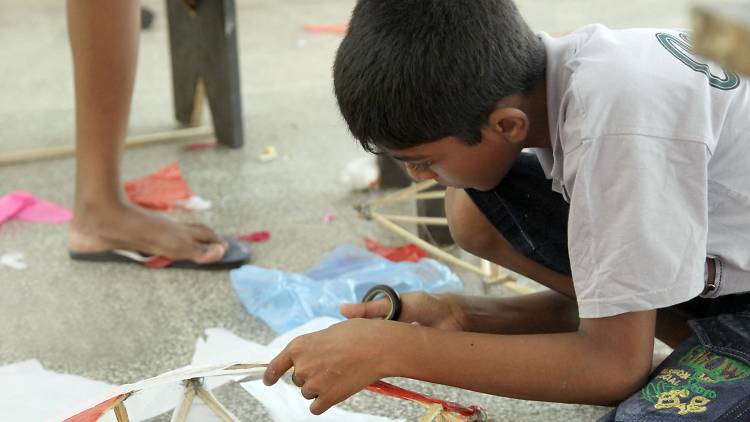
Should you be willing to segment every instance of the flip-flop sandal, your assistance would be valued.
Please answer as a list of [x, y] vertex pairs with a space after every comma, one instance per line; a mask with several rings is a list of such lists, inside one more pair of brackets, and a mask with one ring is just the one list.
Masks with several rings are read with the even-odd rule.
[[138, 263], [149, 268], [163, 268], [167, 267], [172, 268], [213, 270], [232, 269], [239, 267], [248, 261], [250, 257], [250, 253], [248, 247], [238, 241], [231, 239], [224, 239], [228, 245], [228, 249], [219, 261], [204, 264], [200, 264], [189, 260], [183, 260], [173, 261], [165, 257], [150, 255], [145, 255], [139, 252], [119, 249], [99, 252], [79, 252], [69, 251], [69, 255], [71, 259], [76, 260], [94, 262], [107, 262]]

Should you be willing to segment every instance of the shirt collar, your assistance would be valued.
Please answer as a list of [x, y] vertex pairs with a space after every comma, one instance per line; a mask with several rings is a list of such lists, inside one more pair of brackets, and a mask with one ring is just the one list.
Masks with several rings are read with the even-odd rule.
[[539, 149], [535, 151], [547, 178], [553, 180], [553, 189], [559, 191], [563, 173], [563, 158], [564, 154], [560, 130], [565, 121], [561, 121], [564, 117], [563, 102], [565, 93], [569, 86], [571, 73], [565, 66], [566, 59], [570, 52], [570, 37], [555, 38], [542, 31], [539, 35], [545, 47], [546, 53], [546, 86], [548, 121], [551, 149]]

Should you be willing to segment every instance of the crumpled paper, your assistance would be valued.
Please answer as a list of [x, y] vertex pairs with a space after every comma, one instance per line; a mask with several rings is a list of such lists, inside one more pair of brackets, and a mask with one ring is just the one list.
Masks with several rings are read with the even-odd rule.
[[27, 265], [24, 258], [24, 254], [17, 252], [11, 252], [0, 255], [0, 267], [4, 266], [18, 270], [23, 270], [27, 268]]
[[371, 239], [365, 237], [364, 239], [365, 245], [369, 251], [376, 253], [394, 262], [402, 262], [406, 261], [411, 262], [416, 262], [429, 256], [424, 250], [414, 243], [410, 243], [399, 247], [386, 247]]
[[183, 177], [178, 163], [174, 162], [152, 174], [133, 180], [125, 182], [125, 191], [131, 202], [135, 203], [145, 208], [164, 211], [172, 208], [177, 201], [188, 201], [193, 195], [192, 190]]

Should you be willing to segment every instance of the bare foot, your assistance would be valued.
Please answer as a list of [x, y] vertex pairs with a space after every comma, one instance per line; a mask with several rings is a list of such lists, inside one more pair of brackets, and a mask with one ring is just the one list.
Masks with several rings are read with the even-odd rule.
[[215, 262], [221, 259], [226, 251], [227, 245], [208, 227], [195, 224], [181, 224], [147, 211], [125, 204], [118, 204], [110, 207], [76, 207], [69, 231], [68, 247], [73, 252], [100, 252], [115, 249], [123, 249], [137, 251], [145, 254], [162, 256], [174, 260], [191, 260], [200, 264]]

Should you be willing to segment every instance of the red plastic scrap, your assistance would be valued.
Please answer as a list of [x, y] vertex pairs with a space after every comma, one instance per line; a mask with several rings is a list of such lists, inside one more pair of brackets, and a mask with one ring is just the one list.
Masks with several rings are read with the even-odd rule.
[[483, 412], [482, 408], [474, 405], [467, 407], [452, 402], [436, 399], [425, 395], [401, 388], [391, 384], [382, 381], [378, 381], [365, 388], [370, 391], [388, 396], [421, 403], [425, 405], [436, 404], [440, 404], [444, 411], [450, 412], [465, 417], [473, 416], [479, 412]]
[[245, 235], [239, 236], [235, 239], [249, 242], [262, 242], [266, 241], [270, 239], [270, 231], [256, 231]]
[[144, 266], [151, 269], [159, 269], [167, 267], [171, 265], [174, 261], [168, 258], [160, 256], [154, 256], [153, 258], [143, 263]]
[[153, 174], [137, 179], [125, 182], [125, 190], [128, 196], [131, 201], [146, 208], [161, 210], [167, 210], [171, 208], [173, 202], [177, 200], [187, 199], [194, 195], [191, 188], [183, 178], [178, 163], [174, 162]]
[[401, 262], [403, 261], [416, 262], [423, 258], [428, 257], [428, 254], [416, 244], [412, 243], [399, 247], [386, 247], [366, 237], [364, 239], [367, 249], [394, 262]]

